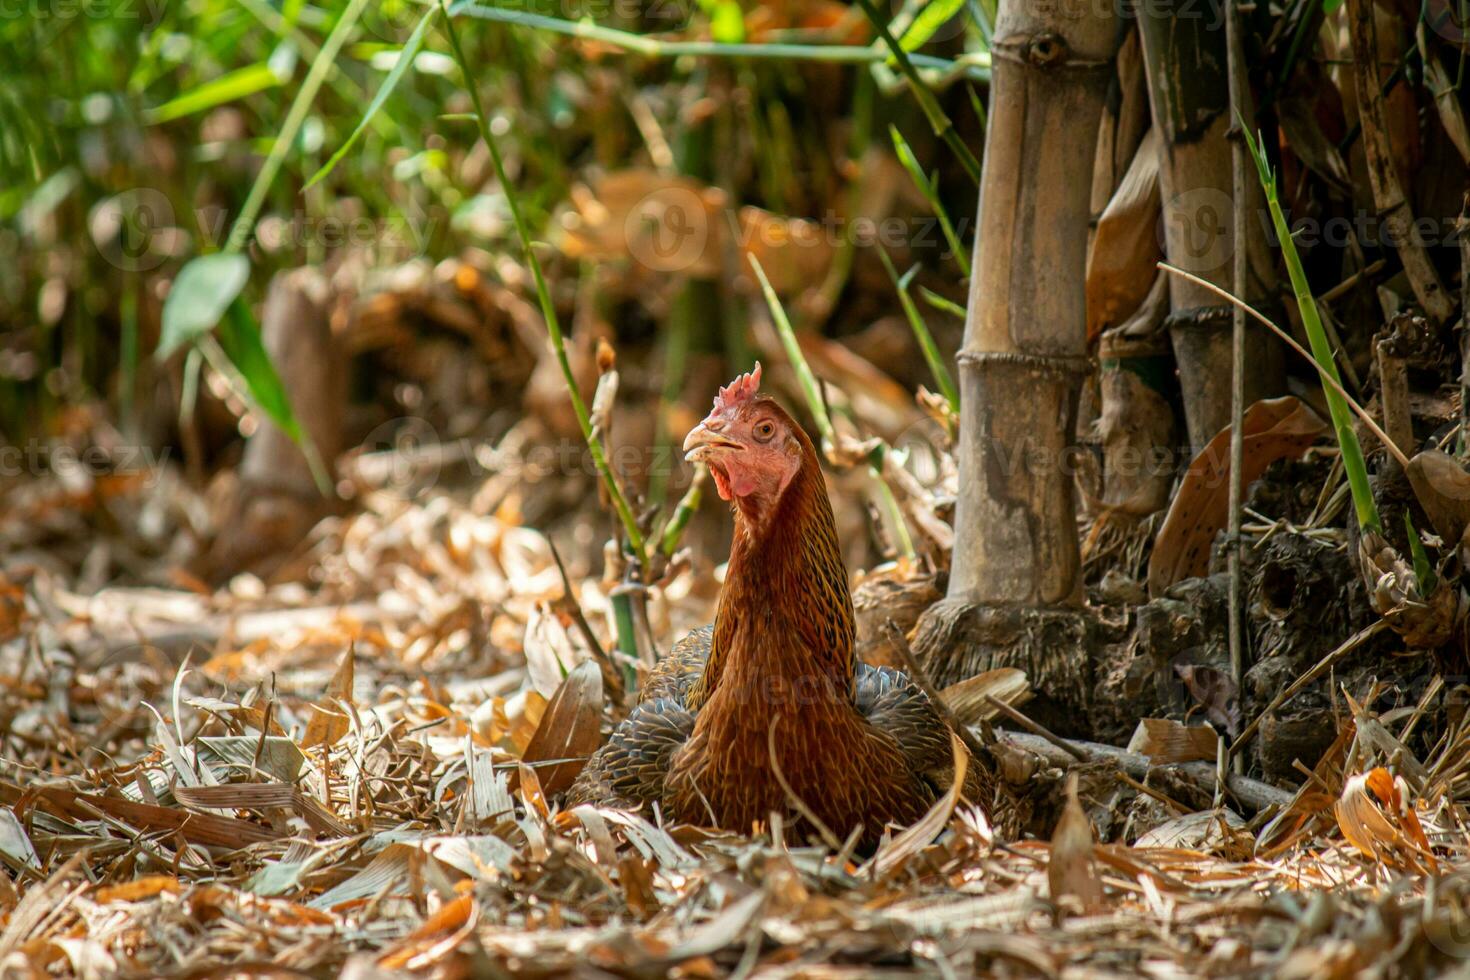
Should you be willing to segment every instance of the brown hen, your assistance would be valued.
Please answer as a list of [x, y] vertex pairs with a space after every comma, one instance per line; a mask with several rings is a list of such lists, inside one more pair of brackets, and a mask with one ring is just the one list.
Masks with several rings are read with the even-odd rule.
[[[853, 604], [818, 455], [808, 435], [772, 399], [758, 394], [760, 365], [720, 391], [711, 414], [686, 439], [687, 458], [708, 464], [720, 495], [734, 504], [735, 536], [715, 622], [685, 636], [653, 671], [634, 709], [590, 761], [568, 794], [570, 804], [592, 802], [634, 809], [656, 806], [670, 819], [744, 832], [778, 812], [797, 822], [805, 810], [841, 839], [860, 826], [862, 844], [871, 848], [887, 825], [915, 822], [952, 783], [954, 763], [948, 729], [924, 693], [900, 671], [868, 666], [855, 658]], [[963, 791], [969, 801], [982, 804], [983, 774], [969, 759]]]

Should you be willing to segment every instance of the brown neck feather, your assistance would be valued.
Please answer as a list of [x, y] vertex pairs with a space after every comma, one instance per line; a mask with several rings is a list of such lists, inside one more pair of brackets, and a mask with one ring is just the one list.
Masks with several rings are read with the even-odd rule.
[[830, 502], [814, 448], [803, 433], [803, 463], [770, 514], [761, 519], [737, 507], [733, 546], [715, 623], [713, 647], [702, 678], [690, 700], [697, 707], [722, 683], [776, 677], [788, 680], [831, 680], [816, 688], [850, 695], [853, 671], [855, 621], [847, 573], [843, 563]]

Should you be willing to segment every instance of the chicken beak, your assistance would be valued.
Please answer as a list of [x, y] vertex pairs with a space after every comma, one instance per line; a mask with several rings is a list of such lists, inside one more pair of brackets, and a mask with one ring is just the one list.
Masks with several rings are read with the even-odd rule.
[[686, 462], [705, 462], [722, 450], [737, 450], [742, 448], [739, 444], [721, 435], [707, 426], [706, 422], [702, 422], [689, 432], [683, 444]]

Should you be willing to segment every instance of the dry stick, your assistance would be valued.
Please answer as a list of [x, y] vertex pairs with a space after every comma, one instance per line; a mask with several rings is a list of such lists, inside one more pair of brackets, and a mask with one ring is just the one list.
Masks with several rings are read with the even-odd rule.
[[1076, 746], [1056, 735], [1044, 726], [1025, 715], [1018, 710], [989, 694], [984, 696], [990, 705], [1010, 719], [1080, 761], [1085, 762], [1090, 761], [1088, 754]]
[[[1243, 635], [1241, 510], [1243, 499], [1243, 447], [1245, 312], [1238, 305], [1232, 309], [1232, 372], [1231, 395], [1230, 476], [1228, 490], [1228, 646], [1231, 669], [1237, 692], [1244, 689], [1244, 640]], [[1233, 209], [1233, 238], [1232, 275], [1234, 292], [1242, 297], [1246, 294], [1249, 269], [1247, 240], [1248, 216], [1247, 152], [1240, 131], [1234, 131], [1231, 149]], [[1240, 12], [1236, 0], [1226, 0], [1226, 31], [1229, 102], [1235, 120], [1254, 120], [1249, 88], [1244, 83], [1244, 58], [1240, 33]], [[1241, 760], [1236, 761], [1236, 772], [1242, 772]]]
[[1387, 621], [1379, 619], [1345, 641], [1275, 697], [1268, 706], [1257, 715], [1230, 747], [1229, 753], [1233, 757], [1256, 732], [1267, 715], [1271, 714], [1303, 688], [1315, 680], [1340, 659], [1387, 627]]
[[1378, 259], [1367, 266], [1348, 276], [1341, 282], [1317, 297], [1317, 303], [1326, 304], [1333, 302], [1357, 286], [1360, 281], [1375, 276], [1384, 269], [1387, 263], [1385, 259]]
[[1409, 460], [1382, 428], [1346, 391], [1338, 381], [1330, 376], [1300, 344], [1285, 331], [1253, 307], [1215, 284], [1166, 262], [1158, 262], [1157, 267], [1198, 284], [1241, 308], [1271, 330], [1309, 363], [1319, 374], [1324, 384], [1329, 386], [1344, 399], [1349, 407], [1363, 422], [1365, 426], [1385, 447], [1400, 465], [1407, 467]]
[[984, 749], [966, 724], [960, 721], [916, 659], [903, 632], [892, 619], [886, 619], [883, 630], [902, 660], [911, 680], [924, 692], [948, 726], [960, 737], [973, 756], [981, 759]]
[[586, 619], [578, 601], [574, 597], [573, 588], [558, 549], [548, 535], [546, 539], [563, 583], [566, 604], [580, 632], [588, 643], [590, 648], [600, 660], [613, 666]]

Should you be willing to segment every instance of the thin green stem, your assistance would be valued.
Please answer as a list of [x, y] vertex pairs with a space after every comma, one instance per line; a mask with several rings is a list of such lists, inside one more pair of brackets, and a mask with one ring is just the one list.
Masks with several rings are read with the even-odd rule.
[[959, 395], [953, 379], [923, 318], [908, 291], [909, 283], [914, 270], [900, 277], [885, 249], [880, 245], [876, 250], [894, 285], [904, 312], [938, 387], [955, 413], [959, 413]]
[[442, 0], [446, 12], [445, 28], [456, 60], [462, 72], [481, 136], [489, 150], [497, 178], [504, 193], [522, 249], [523, 257], [530, 270], [552, 346], [563, 375], [572, 407], [595, 467], [604, 484], [626, 534], [628, 543], [641, 568], [648, 566], [646, 544], [631, 508], [594, 433], [587, 407], [578, 389], [553, 301], [515, 192], [506, 172], [499, 144], [492, 132], [468, 61], [464, 54], [447, 0]]
[[860, 6], [882, 38], [909, 82], [911, 91], [934, 131], [952, 150], [966, 171], [978, 186], [981, 179], [981, 165], [953, 127], [953, 123], [940, 106], [937, 99], [919, 74], [913, 56], [904, 50], [876, 9], [871, 0], [857, 0]]
[[[798, 378], [806, 401], [821, 434], [824, 452], [831, 454], [836, 446], [835, 432], [817, 381], [800, 347], [787, 314], [757, 258], [751, 254], [750, 259], [789, 361]], [[913, 542], [891, 489], [883, 476], [883, 460], [888, 447], [879, 439], [865, 460], [880, 487], [880, 500], [891, 518], [903, 557], [914, 558]]]
[[255, 180], [239, 214], [233, 224], [224, 250], [228, 252], [238, 252], [248, 243], [257, 217], [271, 186], [312, 106], [317, 92], [328, 76], [339, 52], [355, 25], [368, 0], [350, 0], [313, 62], [263, 165]]
[[1341, 382], [1333, 352], [1320, 318], [1315, 299], [1280, 204], [1275, 178], [1258, 137], [1253, 139], [1244, 121], [1237, 117], [1237, 123], [1256, 166], [1298, 306], [1303, 326], [1308, 337], [1313, 356], [1323, 374], [1335, 383], [1331, 386], [1324, 384], [1323, 390], [1339, 445], [1360, 528], [1380, 530], [1381, 524], [1369, 483], [1366, 465], [1346, 400], [1340, 392]]
[[[872, 64], [887, 61], [885, 52], [864, 46], [795, 44], [721, 43], [710, 41], [672, 41], [605, 27], [586, 21], [572, 21], [516, 10], [508, 10], [462, 2], [449, 7], [450, 16], [460, 15], [543, 30], [579, 39], [597, 41], [633, 53], [652, 58], [705, 57], [770, 60], [786, 60], [848, 64]], [[916, 54], [910, 56], [913, 65], [949, 74], [957, 74], [980, 81], [988, 80], [990, 72], [987, 66]]]

